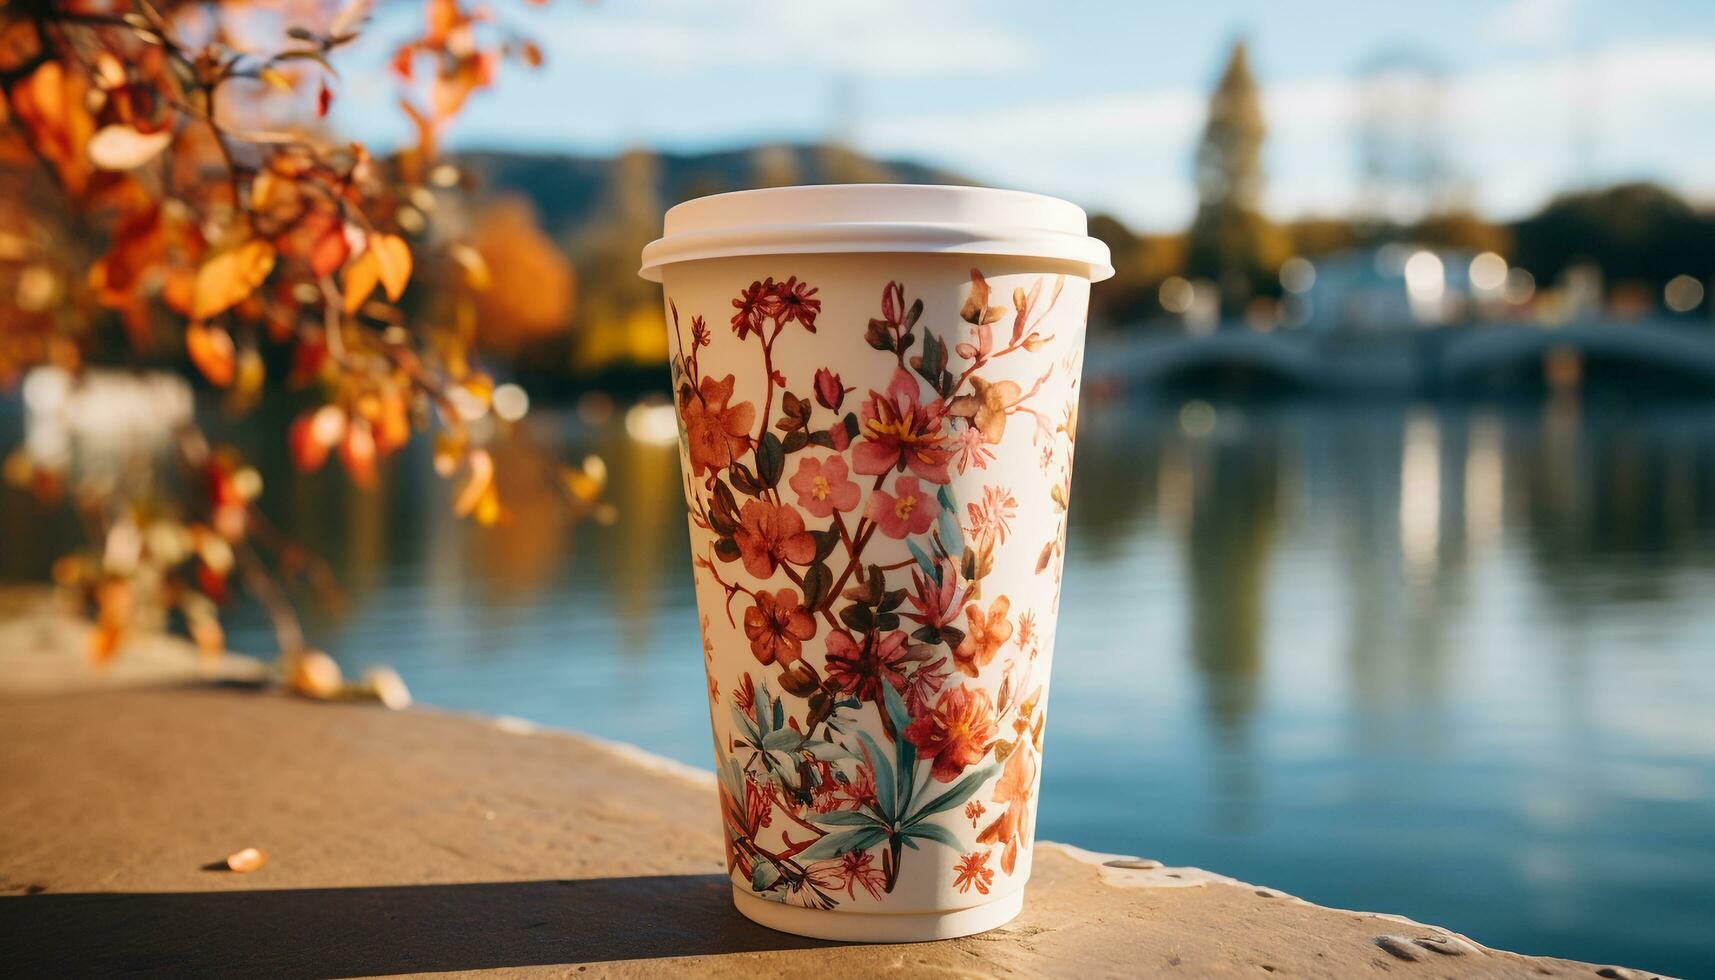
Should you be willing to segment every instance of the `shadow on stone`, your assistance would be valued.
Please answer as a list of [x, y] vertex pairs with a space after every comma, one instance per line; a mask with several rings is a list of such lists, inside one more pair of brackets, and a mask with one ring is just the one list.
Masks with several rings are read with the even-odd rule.
[[0, 899], [0, 947], [7, 950], [9, 976], [136, 973], [304, 978], [466, 970], [825, 947], [835, 945], [774, 932], [743, 919], [732, 907], [729, 880], [719, 875], [677, 875], [579, 880], [178, 893], [50, 893]]

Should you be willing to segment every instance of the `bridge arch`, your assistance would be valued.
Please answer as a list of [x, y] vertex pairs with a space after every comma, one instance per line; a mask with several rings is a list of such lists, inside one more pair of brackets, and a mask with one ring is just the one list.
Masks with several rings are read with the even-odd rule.
[[1644, 324], [1625, 326], [1586, 324], [1557, 328], [1490, 328], [1465, 331], [1442, 346], [1437, 373], [1442, 386], [1458, 389], [1478, 388], [1493, 383], [1496, 376], [1516, 382], [1524, 374], [1540, 380], [1540, 366], [1552, 351], [1563, 350], [1577, 354], [1585, 368], [1605, 369], [1640, 384], [1659, 382], [1675, 387], [1715, 390], [1715, 340], [1682, 328]]

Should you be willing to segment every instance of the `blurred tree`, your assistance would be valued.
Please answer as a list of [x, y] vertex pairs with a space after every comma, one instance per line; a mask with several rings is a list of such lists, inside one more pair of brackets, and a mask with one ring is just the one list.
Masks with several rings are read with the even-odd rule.
[[597, 371], [646, 364], [652, 366], [667, 360], [667, 337], [658, 288], [637, 276], [638, 256], [659, 231], [663, 206], [661, 190], [661, 160], [651, 151], [636, 149], [624, 153], [614, 164], [602, 219], [590, 228], [579, 263], [584, 271], [584, 297], [577, 323], [574, 368], [584, 371]]
[[1137, 324], [1160, 319], [1162, 310], [1157, 296], [1162, 281], [1183, 271], [1185, 258], [1185, 239], [1183, 235], [1139, 235], [1111, 215], [1097, 214], [1090, 218], [1090, 234], [1108, 244], [1116, 275], [1091, 293], [1090, 330], [1097, 332], [1135, 328]]
[[571, 263], [540, 227], [533, 204], [521, 196], [505, 196], [485, 206], [475, 219], [469, 245], [483, 258], [489, 277], [488, 287], [477, 296], [478, 336], [486, 347], [510, 356], [558, 337], [569, 328], [574, 306], [575, 279]]
[[1241, 307], [1252, 295], [1278, 293], [1276, 271], [1288, 252], [1286, 238], [1260, 211], [1264, 180], [1261, 155], [1266, 129], [1258, 88], [1249, 68], [1246, 45], [1236, 41], [1225, 69], [1210, 98], [1208, 116], [1195, 158], [1194, 179], [1200, 202], [1190, 230], [1186, 266], [1189, 275], [1214, 279], [1233, 308]]
[[1595, 262], [1611, 285], [1644, 284], [1655, 294], [1674, 276], [1688, 274], [1706, 280], [1715, 273], [1715, 216], [1697, 212], [1670, 192], [1654, 184], [1632, 183], [1601, 190], [1568, 194], [1555, 198], [1542, 211], [1513, 225], [1516, 263], [1531, 271], [1542, 282], [1552, 282], [1574, 265]]
[[1403, 236], [1412, 241], [1436, 247], [1482, 252], [1487, 251], [1507, 255], [1512, 250], [1512, 236], [1505, 226], [1488, 221], [1468, 210], [1450, 210], [1429, 215], [1408, 228]]
[[[478, 362], [474, 305], [495, 272], [470, 245], [430, 229], [431, 216], [450, 208], [466, 177], [436, 155], [444, 131], [471, 95], [491, 85], [503, 59], [538, 65], [542, 53], [492, 7], [458, 0], [419, 0], [419, 33], [399, 40], [390, 62], [414, 141], [389, 158], [374, 158], [362, 144], [332, 138], [322, 121], [343, 85], [331, 63], [363, 35], [372, 0], [13, 0], [0, 8], [0, 385], [38, 367], [65, 399], [74, 396], [86, 364], [185, 364], [231, 408], [253, 407], [270, 379], [313, 392], [315, 402], [289, 427], [283, 448], [301, 470], [315, 470], [336, 459], [359, 486], [374, 484], [385, 460], [419, 433], [433, 433], [436, 472], [461, 480], [453, 510], [488, 526], [506, 520], [490, 450], [510, 426], [469, 423], [488, 416], [494, 383]], [[288, 599], [290, 587], [325, 587], [318, 561], [276, 530], [257, 507], [262, 478], [232, 447], [212, 445], [193, 420], [170, 434], [174, 460], [131, 459], [123, 482], [76, 471], [68, 452], [45, 458], [26, 447], [6, 459], [7, 479], [48, 498], [66, 488], [91, 536], [87, 548], [56, 563], [55, 580], [82, 596], [98, 622], [90, 655], [102, 662], [116, 653], [127, 630], [176, 614], [211, 655], [224, 647], [218, 611], [242, 591], [268, 607], [287, 676], [310, 694], [340, 694], [338, 666], [307, 646]], [[581, 470], [559, 488], [579, 508], [591, 505], [592, 483]]]

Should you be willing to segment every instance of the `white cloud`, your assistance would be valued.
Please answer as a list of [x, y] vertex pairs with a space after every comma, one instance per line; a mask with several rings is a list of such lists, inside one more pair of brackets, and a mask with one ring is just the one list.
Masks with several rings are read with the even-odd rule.
[[890, 78], [989, 74], [1033, 66], [1040, 56], [1035, 44], [981, 16], [973, 0], [922, 3], [911, 0], [875, 0], [862, 4], [784, 0], [747, 0], [715, 4], [668, 0], [651, 0], [599, 18], [558, 18], [542, 39], [555, 56], [587, 62], [675, 72], [738, 67], [775, 68], [794, 63], [857, 76]]
[[1534, 47], [1546, 47], [1564, 42], [1569, 37], [1576, 0], [1512, 0], [1492, 11], [1481, 22], [1480, 33], [1484, 39], [1495, 42]]
[[[1447, 160], [1472, 186], [1477, 207], [1503, 216], [1527, 211], [1570, 182], [1646, 178], [1661, 180], [1697, 197], [1715, 190], [1715, 41], [1620, 42], [1587, 55], [1495, 65], [1453, 75], [1441, 82], [1440, 121]], [[980, 179], [1059, 193], [1152, 227], [1172, 227], [1187, 221], [1194, 205], [1189, 176], [1191, 155], [1202, 123], [1206, 93], [1177, 87], [1042, 102], [976, 112], [872, 120], [861, 129], [860, 144], [877, 153], [930, 160]], [[1264, 102], [1268, 123], [1269, 209], [1283, 215], [1347, 211], [1356, 197], [1355, 132], [1362, 106], [1362, 82], [1352, 77], [1327, 76], [1265, 85]]]

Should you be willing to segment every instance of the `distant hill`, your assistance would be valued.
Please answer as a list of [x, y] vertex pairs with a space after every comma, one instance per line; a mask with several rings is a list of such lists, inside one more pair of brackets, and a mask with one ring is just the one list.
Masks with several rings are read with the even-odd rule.
[[702, 154], [676, 154], [638, 150], [611, 157], [471, 151], [452, 158], [476, 182], [475, 215], [481, 216], [486, 202], [518, 197], [529, 201], [551, 242], [571, 259], [577, 281], [575, 311], [566, 334], [519, 353], [513, 365], [549, 383], [594, 373], [621, 383], [628, 374], [649, 383], [658, 382], [667, 347], [659, 288], [636, 277], [641, 248], [660, 233], [663, 212], [674, 204], [703, 195], [748, 188], [802, 184], [874, 182], [972, 184], [967, 178], [918, 164], [873, 159], [842, 147], [826, 145], [773, 145]]
[[969, 179], [917, 163], [877, 160], [836, 145], [772, 145], [699, 154], [660, 153], [639, 151], [612, 157], [482, 151], [458, 155], [454, 161], [479, 178], [483, 194], [519, 193], [534, 202], [545, 229], [557, 238], [570, 232], [573, 238], [584, 238], [591, 224], [611, 215], [614, 202], [610, 195], [625, 183], [627, 162], [646, 157], [653, 172], [648, 190], [662, 211], [685, 200], [714, 193], [748, 188], [802, 184], [891, 182], [973, 184]]

